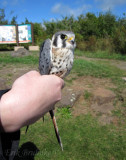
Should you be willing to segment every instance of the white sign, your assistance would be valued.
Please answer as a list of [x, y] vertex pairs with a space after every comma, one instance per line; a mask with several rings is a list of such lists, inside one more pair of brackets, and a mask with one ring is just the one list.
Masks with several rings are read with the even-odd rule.
[[5, 26], [0, 26], [0, 43], [3, 43], [1, 44], [6, 43], [16, 43], [16, 26], [14, 25], [3, 25]]
[[19, 24], [18, 29], [19, 43], [27, 43], [32, 42], [31, 29], [31, 24], [26, 24], [24, 25], [20, 25]]

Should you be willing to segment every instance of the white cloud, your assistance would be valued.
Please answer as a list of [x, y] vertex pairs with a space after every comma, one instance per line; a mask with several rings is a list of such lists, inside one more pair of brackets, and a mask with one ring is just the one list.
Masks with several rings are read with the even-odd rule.
[[12, 5], [17, 5], [19, 1], [20, 0], [11, 0]]
[[8, 0], [3, 0], [1, 3], [3, 7], [5, 7], [9, 5], [15, 6], [23, 2], [25, 0], [10, 0], [12, 1]]
[[2, 2], [2, 6], [5, 7], [9, 4], [8, 3], [7, 0], [3, 0]]
[[82, 6], [75, 9], [73, 9], [66, 5], [60, 3], [56, 3], [58, 4], [54, 4], [56, 5], [52, 7], [52, 11], [53, 13], [57, 13], [61, 15], [72, 15], [77, 16], [83, 13], [83, 12], [87, 12], [91, 7], [91, 5], [82, 5]]
[[98, 1], [100, 8], [104, 11], [106, 11], [110, 9], [113, 10], [115, 7], [126, 4], [126, 0], [101, 0], [103, 1], [99, 0], [95, 0], [96, 4]]

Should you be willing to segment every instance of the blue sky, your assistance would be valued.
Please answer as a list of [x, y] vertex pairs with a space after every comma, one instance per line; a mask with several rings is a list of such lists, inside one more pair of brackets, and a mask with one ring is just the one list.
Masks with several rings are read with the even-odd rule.
[[20, 25], [20, 23], [25, 21], [25, 17], [27, 17], [29, 21], [42, 23], [44, 21], [42, 20], [50, 21], [53, 19], [61, 19], [62, 16], [68, 16], [73, 15], [76, 17], [80, 15], [80, 14], [84, 14], [88, 12], [91, 12], [96, 14], [96, 16], [99, 12], [103, 12], [103, 13], [109, 10], [111, 10], [111, 12], [120, 17], [122, 17], [124, 12], [125, 14], [126, 12], [126, 0], [0, 0], [0, 8], [4, 8], [6, 13], [7, 19], [11, 20], [12, 17], [16, 15], [17, 15], [17, 21]]

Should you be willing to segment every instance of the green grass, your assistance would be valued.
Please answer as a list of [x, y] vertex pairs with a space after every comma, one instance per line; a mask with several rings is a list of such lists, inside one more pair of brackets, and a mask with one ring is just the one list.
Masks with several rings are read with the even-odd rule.
[[[119, 77], [123, 75], [123, 71], [121, 71], [121, 70], [111, 66], [107, 64], [103, 64], [98, 61], [93, 62], [80, 59], [75, 59], [72, 71], [77, 73], [79, 77], [80, 76], [85, 76], [90, 75], [88, 76], [103, 77], [110, 77], [115, 76]], [[38, 65], [38, 53], [36, 52], [32, 52], [31, 55], [24, 57], [11, 57], [10, 53], [1, 53], [0, 56], [0, 64], [2, 64], [2, 66], [6, 66], [8, 64], [27, 64], [29, 65], [34, 64]]]
[[12, 73], [8, 73], [7, 75], [8, 77], [12, 77], [14, 75]]
[[96, 58], [109, 59], [122, 60], [126, 61], [126, 55], [122, 55], [117, 53], [110, 53], [106, 51], [104, 51], [90, 52], [77, 50], [75, 51], [75, 55], [80, 56], [85, 56], [91, 58]]
[[66, 107], [59, 108], [57, 109], [57, 113], [55, 113], [61, 117], [66, 118], [66, 119], [71, 117], [71, 112], [70, 108], [72, 108], [70, 106], [66, 106]]
[[[32, 141], [32, 145], [24, 151], [27, 153], [32, 154], [37, 152], [35, 150], [31, 152], [30, 153], [33, 144], [39, 149], [39, 151], [35, 156], [35, 160], [43, 160], [47, 159], [54, 160], [52, 159], [59, 160], [77, 160], [75, 159], [82, 160], [107, 160], [112, 159], [121, 160], [125, 160], [126, 154], [126, 136], [125, 131], [123, 131], [117, 127], [118, 128], [111, 126], [113, 125], [104, 126], [100, 126], [95, 118], [94, 118], [90, 115], [85, 115], [77, 117], [72, 117], [68, 119], [61, 117], [57, 120], [59, 128], [60, 135], [61, 135], [64, 148], [64, 151], [62, 152], [59, 145], [58, 144], [55, 135], [52, 123], [50, 118], [46, 116], [45, 122], [39, 121], [35, 124], [31, 126], [27, 134], [27, 135], [22, 134], [21, 139], [20, 147], [21, 145], [25, 143]], [[25, 157], [21, 158], [25, 160]], [[22, 131], [24, 134], [24, 129]]]
[[85, 100], [89, 100], [91, 98], [92, 94], [92, 93], [86, 90], [84, 92], [84, 96]]
[[102, 78], [106, 77], [109, 78], [116, 78], [114, 77], [118, 78], [121, 77], [125, 75], [125, 72], [121, 70], [116, 67], [100, 63], [98, 62], [100, 61], [89, 61], [81, 59], [75, 59], [72, 72], [75, 73], [77, 73], [79, 77], [80, 76], [90, 76]]
[[13, 57], [9, 54], [11, 53], [6, 52], [8, 53], [1, 53], [0, 56], [0, 64], [4, 64], [2, 65], [7, 64], [38, 64], [38, 53], [36, 52], [32, 52], [31, 55], [23, 57]]

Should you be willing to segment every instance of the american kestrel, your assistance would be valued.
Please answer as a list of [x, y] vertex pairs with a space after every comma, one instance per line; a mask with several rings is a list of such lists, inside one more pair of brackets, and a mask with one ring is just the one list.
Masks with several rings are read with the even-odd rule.
[[[65, 78], [69, 73], [72, 68], [74, 56], [74, 50], [76, 46], [75, 39], [75, 35], [73, 32], [69, 31], [61, 31], [56, 33], [55, 33], [52, 38], [52, 40], [49, 39], [45, 40], [40, 49], [39, 66], [40, 74], [45, 75], [54, 74], [60, 77], [61, 78]], [[61, 140], [59, 136], [58, 129], [56, 122], [56, 121], [53, 110], [49, 110], [50, 114], [53, 120], [54, 128], [55, 128], [56, 136], [60, 145], [63, 151], [63, 148]]]

